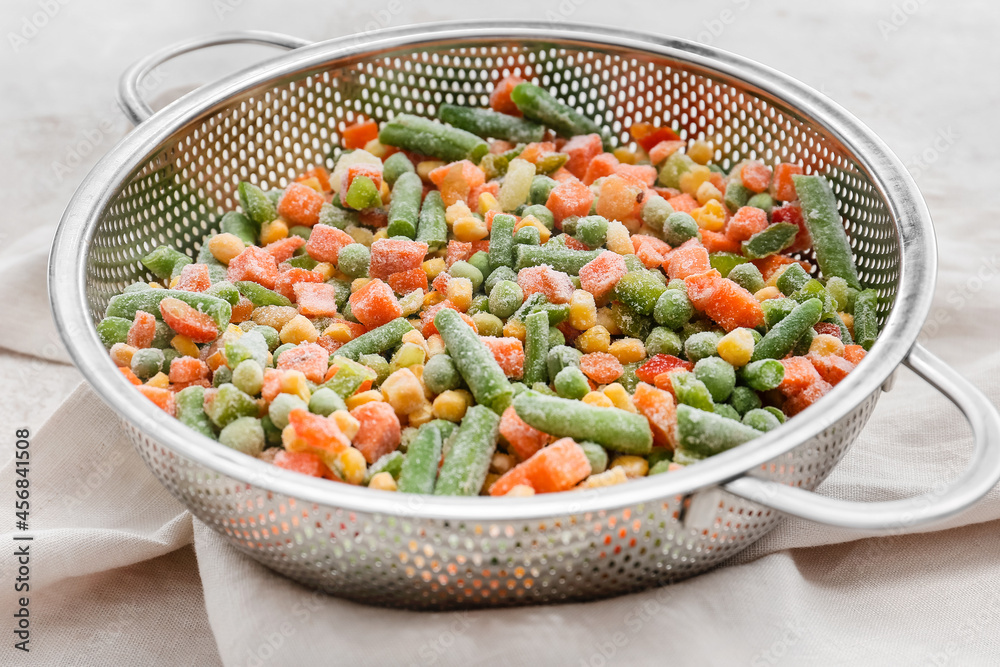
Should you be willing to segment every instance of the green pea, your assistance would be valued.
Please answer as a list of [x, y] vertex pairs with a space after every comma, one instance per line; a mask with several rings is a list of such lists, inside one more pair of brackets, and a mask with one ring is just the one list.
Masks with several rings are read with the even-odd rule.
[[483, 272], [478, 269], [470, 263], [462, 260], [454, 262], [448, 272], [453, 278], [466, 278], [471, 281], [474, 292], [479, 290], [484, 281]]
[[260, 393], [262, 387], [263, 377], [263, 368], [255, 359], [247, 359], [240, 362], [233, 371], [232, 376], [232, 383], [238, 388], [251, 396], [255, 396]]
[[510, 280], [502, 280], [495, 285], [489, 295], [489, 308], [491, 313], [502, 319], [508, 319], [521, 306], [524, 300], [524, 296], [522, 288], [515, 282]]
[[583, 372], [577, 366], [567, 366], [560, 371], [555, 377], [554, 384], [557, 395], [563, 398], [576, 399], [582, 399], [590, 390], [590, 384]]
[[370, 260], [370, 252], [369, 248], [359, 243], [352, 243], [341, 249], [338, 255], [338, 269], [345, 274], [352, 278], [358, 278], [367, 276]]
[[694, 314], [694, 308], [685, 291], [669, 288], [659, 296], [653, 311], [653, 315], [656, 322], [670, 329], [678, 329], [688, 322]]
[[376, 373], [376, 377], [374, 381], [375, 385], [380, 385], [390, 373], [390, 365], [388, 361], [379, 354], [363, 354], [358, 357], [358, 362], [371, 369]]
[[347, 410], [345, 402], [338, 394], [328, 387], [321, 387], [312, 393], [308, 406], [310, 412], [324, 416], [328, 416], [338, 410]]
[[721, 336], [717, 332], [711, 331], [706, 331], [693, 334], [686, 339], [684, 345], [685, 354], [689, 360], [696, 363], [703, 358], [717, 356], [717, 346]]
[[698, 224], [690, 214], [683, 212], [676, 212], [669, 215], [664, 222], [662, 232], [664, 241], [675, 247], [698, 235]]
[[445, 391], [458, 388], [462, 382], [458, 371], [449, 354], [440, 353], [430, 358], [424, 366], [423, 379], [426, 386], [433, 394], [439, 394]]
[[679, 335], [675, 332], [665, 327], [655, 327], [645, 341], [645, 346], [647, 353], [651, 356], [658, 354], [679, 355], [683, 349], [683, 343]]
[[162, 350], [155, 348], [148, 348], [136, 350], [132, 357], [130, 366], [133, 373], [139, 378], [143, 380], [147, 379], [157, 374], [160, 370], [164, 362], [164, 355]]
[[480, 336], [493, 336], [498, 337], [503, 335], [503, 323], [501, 319], [495, 315], [487, 312], [478, 312], [472, 316], [473, 321], [476, 325], [478, 332]]
[[718, 357], [706, 357], [701, 359], [695, 364], [694, 373], [697, 378], [703, 382], [710, 392], [714, 401], [720, 403], [728, 399], [736, 384], [736, 376], [735, 369], [726, 361]]

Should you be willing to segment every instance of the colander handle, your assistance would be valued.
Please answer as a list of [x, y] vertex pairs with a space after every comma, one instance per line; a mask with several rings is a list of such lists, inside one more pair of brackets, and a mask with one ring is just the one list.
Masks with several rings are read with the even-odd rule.
[[140, 92], [140, 85], [143, 79], [158, 66], [183, 54], [218, 45], [235, 44], [259, 44], [289, 50], [309, 45], [309, 41], [287, 35], [265, 31], [231, 31], [193, 38], [167, 46], [141, 59], [128, 68], [120, 78], [118, 90], [118, 103], [133, 124], [137, 125], [152, 116], [153, 111]]
[[741, 477], [723, 485], [724, 489], [738, 496], [767, 506], [790, 515], [837, 527], [884, 532], [900, 532], [910, 528], [946, 518], [963, 510], [985, 495], [1000, 480], [1000, 414], [985, 395], [941, 360], [917, 343], [903, 363], [947, 397], [964, 415], [972, 429], [974, 448], [969, 464], [960, 477], [940, 490], [908, 499], [871, 503], [857, 502], [828, 498], [806, 490], [748, 476]]

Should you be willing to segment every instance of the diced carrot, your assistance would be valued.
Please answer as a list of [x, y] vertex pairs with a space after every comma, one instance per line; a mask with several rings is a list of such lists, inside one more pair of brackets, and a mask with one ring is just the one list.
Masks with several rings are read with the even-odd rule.
[[156, 334], [156, 317], [150, 313], [142, 311], [136, 311], [133, 322], [128, 331], [126, 341], [128, 345], [140, 349], [148, 348], [151, 346]]
[[649, 422], [653, 435], [655, 445], [673, 450], [677, 445], [676, 424], [676, 407], [674, 397], [666, 391], [654, 387], [644, 382], [640, 382], [636, 387], [632, 400], [637, 409]]
[[[635, 253], [636, 256], [647, 269], [655, 269], [662, 265], [665, 255], [657, 245], [651, 242], [645, 242], [640, 244]], [[666, 251], [669, 252], [669, 246]]]
[[[622, 177], [617, 175], [613, 175], [604, 179], [601, 185], [596, 207], [596, 213], [608, 219], [623, 222], [639, 219], [643, 189]], [[585, 213], [577, 213], [577, 215], [587, 215]]]
[[425, 292], [428, 290], [428, 281], [426, 273], [419, 267], [410, 270], [393, 273], [387, 278], [387, 282], [394, 292], [405, 295], [415, 290], [419, 289]]
[[774, 273], [786, 265], [795, 262], [794, 258], [789, 257], [781, 254], [774, 254], [763, 258], [751, 261], [760, 271], [764, 280], [768, 282]]
[[142, 385], [142, 381], [133, 373], [129, 367], [118, 367], [118, 369], [130, 383], [137, 386]]
[[805, 173], [802, 165], [793, 163], [783, 163], [777, 165], [774, 170], [773, 179], [771, 186], [771, 193], [774, 198], [780, 201], [790, 201], [797, 198], [794, 183], [791, 176]]
[[760, 208], [749, 206], [743, 206], [730, 218], [725, 227], [725, 235], [734, 242], [741, 242], [749, 239], [755, 234], [762, 231], [768, 227], [768, 221], [767, 214]]
[[588, 187], [578, 180], [574, 179], [573, 181], [565, 181], [557, 185], [550, 193], [545, 205], [553, 214], [554, 219], [558, 224], [564, 219], [571, 216], [584, 216], [589, 213], [594, 197], [594, 195]]
[[289, 412], [288, 418], [297, 436], [306, 442], [310, 446], [310, 451], [318, 456], [323, 460], [327, 460], [330, 455], [344, 451], [350, 446], [351, 442], [333, 419], [309, 412], [302, 408], [295, 408]]
[[349, 150], [363, 148], [370, 140], [378, 138], [378, 125], [376, 121], [372, 120], [361, 120], [351, 125], [345, 126], [341, 132], [342, 144], [344, 148]]
[[171, 361], [169, 372], [169, 381], [175, 383], [187, 383], [202, 379], [207, 378], [209, 370], [208, 365], [203, 361], [193, 357], [184, 356], [175, 358]]
[[267, 368], [264, 372], [261, 395], [265, 402], [269, 403], [281, 393], [282, 383], [285, 372], [277, 369]]
[[318, 272], [297, 267], [293, 267], [281, 273], [275, 283], [274, 290], [289, 299], [295, 301], [294, 284], [305, 282], [312, 283], [324, 283], [323, 275]]
[[478, 208], [480, 196], [485, 193], [489, 193], [495, 197], [499, 195], [500, 185], [499, 181], [490, 181], [472, 187], [467, 198], [467, 204], [473, 211]]
[[614, 173], [615, 168], [620, 164], [617, 158], [611, 153], [601, 153], [593, 158], [588, 165], [586, 172], [582, 179], [585, 185], [590, 185], [599, 178], [609, 176]]
[[798, 393], [814, 383], [821, 381], [821, 377], [809, 359], [805, 357], [791, 357], [781, 360], [785, 370], [783, 379], [778, 388], [785, 396], [791, 396]]
[[308, 240], [305, 245], [306, 252], [315, 260], [335, 264], [339, 257], [339, 252], [345, 247], [355, 242], [351, 236], [342, 230], [321, 223], [314, 226]]
[[731, 280], [722, 277], [717, 270], [713, 269], [704, 273], [687, 276], [685, 280], [688, 296], [695, 308], [704, 312], [728, 332], [740, 327], [755, 328], [764, 323], [764, 314], [760, 304], [750, 292]]
[[855, 365], [843, 357], [834, 354], [822, 355], [811, 353], [806, 356], [819, 374], [822, 379], [834, 386], [844, 379], [855, 367]]
[[396, 450], [400, 445], [401, 425], [394, 409], [387, 403], [380, 401], [372, 401], [352, 409], [349, 413], [359, 421], [360, 427], [353, 440], [353, 444], [364, 456], [369, 465], [382, 456]]
[[634, 165], [621, 163], [615, 167], [614, 173], [634, 185], [643, 189], [651, 187], [655, 183], [657, 176], [657, 172], [655, 168], [649, 165]]
[[274, 257], [264, 249], [256, 246], [248, 246], [236, 257], [230, 260], [227, 270], [227, 280], [234, 283], [240, 281], [252, 281], [272, 290], [278, 277], [278, 270], [277, 263]]
[[373, 279], [349, 296], [351, 311], [355, 318], [371, 330], [392, 320], [402, 316], [403, 311], [390, 286], [380, 279]]
[[581, 447], [571, 438], [564, 438], [539, 450], [529, 458], [516, 466], [496, 480], [489, 490], [491, 496], [500, 496], [506, 494], [512, 488], [520, 484], [528, 484], [538, 493], [548, 493], [569, 490], [591, 474], [591, 467], [586, 455]]
[[698, 203], [691, 195], [685, 193], [672, 197], [667, 200], [675, 212], [683, 212], [690, 213], [700, 206]]
[[744, 164], [740, 172], [740, 177], [743, 185], [753, 192], [758, 193], [763, 192], [767, 189], [771, 179], [771, 169], [759, 161], [749, 161]]
[[740, 242], [730, 239], [723, 232], [716, 232], [706, 229], [700, 229], [702, 243], [709, 253], [725, 252], [736, 253], [741, 253], [741, 246]]
[[656, 354], [635, 371], [636, 377], [643, 382], [650, 383], [654, 383], [656, 377], [660, 375], [676, 369], [681, 369], [689, 371], [693, 370], [694, 365], [690, 362], [672, 355], [662, 354]]
[[653, 165], [659, 165], [677, 151], [685, 146], [686, 142], [678, 140], [665, 140], [659, 142], [648, 150], [650, 160]]
[[594, 133], [586, 135], [579, 135], [572, 138], [562, 147], [561, 151], [569, 156], [564, 166], [569, 171], [577, 177], [582, 179], [588, 172], [588, 168], [591, 161], [602, 152], [602, 141], [599, 134]]
[[206, 290], [211, 286], [211, 282], [207, 265], [198, 263], [192, 263], [183, 267], [177, 283], [174, 287], [174, 289], [193, 292], [202, 292]]
[[571, 302], [574, 290], [573, 283], [567, 274], [555, 270], [551, 267], [546, 265], [522, 268], [517, 275], [517, 284], [522, 290], [525, 297], [538, 293], [544, 294], [551, 303], [561, 304]]
[[520, 339], [513, 337], [482, 336], [480, 339], [490, 351], [497, 363], [507, 376], [511, 378], [519, 378], [523, 376], [524, 358], [523, 344]]
[[286, 350], [278, 357], [277, 368], [284, 371], [295, 370], [302, 372], [309, 381], [316, 383], [323, 383], [329, 360], [329, 355], [325, 349], [316, 343], [304, 343]]
[[274, 257], [278, 263], [286, 261], [292, 257], [297, 249], [306, 244], [306, 240], [299, 236], [294, 235], [272, 242], [265, 246], [265, 250]]
[[490, 95], [489, 103], [491, 108], [496, 111], [507, 114], [520, 117], [522, 113], [511, 99], [511, 91], [520, 83], [524, 81], [521, 77], [514, 75], [510, 75], [498, 81]]
[[450, 240], [447, 245], [446, 254], [446, 265], [449, 269], [455, 262], [468, 260], [473, 255], [473, 248], [471, 243], [454, 240]]
[[161, 300], [159, 307], [165, 323], [172, 329], [179, 334], [186, 336], [196, 343], [202, 343], [214, 341], [218, 336], [218, 327], [211, 316], [196, 309], [181, 300], [171, 297]]
[[501, 416], [499, 428], [500, 433], [507, 441], [511, 449], [520, 460], [526, 460], [543, 447], [549, 441], [549, 436], [543, 432], [532, 427], [518, 417], [513, 407], [508, 407]]
[[789, 417], [794, 416], [814, 403], [827, 393], [833, 388], [831, 384], [821, 379], [819, 379], [800, 392], [792, 396], [786, 400], [783, 406], [783, 410]]
[[548, 153], [556, 152], [556, 145], [552, 142], [533, 142], [527, 144], [518, 157], [532, 163], [536, 163], [539, 158]]
[[318, 222], [320, 210], [325, 201], [323, 195], [312, 188], [302, 184], [293, 182], [287, 186], [278, 204], [277, 210], [279, 215], [291, 224], [296, 225], [312, 226]]
[[428, 174], [429, 178], [439, 189], [445, 205], [449, 206], [459, 201], [467, 202], [470, 194], [475, 188], [484, 184], [485, 178], [485, 173], [469, 160], [460, 160], [435, 169]]
[[604, 251], [580, 269], [579, 276], [582, 288], [592, 293], [597, 301], [603, 300], [614, 288], [618, 282], [627, 273], [627, 266], [622, 256], [610, 251]]
[[690, 239], [670, 252], [665, 260], [664, 267], [667, 274], [670, 278], [684, 279], [691, 275], [703, 273], [711, 268], [709, 260], [708, 251], [695, 239]]
[[315, 477], [324, 477], [329, 470], [319, 457], [312, 453], [308, 452], [290, 452], [282, 449], [275, 457], [272, 463], [277, 467]]
[[630, 134], [643, 149], [648, 152], [655, 146], [663, 141], [675, 141], [680, 139], [679, 135], [671, 129], [666, 127], [659, 127], [647, 122], [634, 123], [629, 129]]
[[861, 345], [845, 345], [844, 358], [855, 365], [859, 364], [866, 356], [866, 352]]
[[144, 396], [150, 400], [166, 413], [172, 416], [175, 414], [175, 406], [174, 393], [168, 389], [155, 387], [147, 385], [139, 385], [137, 388]]
[[610, 384], [618, 379], [624, 371], [623, 365], [615, 356], [606, 352], [594, 352], [582, 355], [580, 359], [580, 369], [590, 379], [599, 384]]

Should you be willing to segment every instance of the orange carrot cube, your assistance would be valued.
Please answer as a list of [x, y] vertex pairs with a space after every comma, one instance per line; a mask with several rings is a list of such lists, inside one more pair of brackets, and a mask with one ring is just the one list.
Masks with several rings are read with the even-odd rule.
[[741, 327], [754, 328], [764, 323], [764, 314], [760, 304], [751, 293], [733, 281], [722, 277], [717, 270], [712, 270], [689, 276], [684, 279], [687, 286], [688, 296], [695, 308], [702, 311], [728, 331]]
[[312, 226], [318, 222], [320, 210], [325, 201], [323, 195], [312, 188], [300, 183], [293, 182], [287, 186], [278, 203], [277, 211], [279, 215], [293, 225]]
[[548, 493], [569, 490], [591, 474], [591, 466], [582, 448], [571, 438], [563, 438], [546, 447], [544, 447], [497, 479], [489, 490], [491, 496], [500, 496], [506, 494], [512, 488], [520, 484], [528, 484], [538, 493]]
[[401, 316], [403, 312], [401, 307], [393, 292], [392, 288], [382, 280], [373, 279], [349, 297], [349, 303], [354, 317], [368, 328], [373, 329]]
[[[640, 382], [636, 387], [632, 400], [637, 409], [648, 421], [654, 437], [654, 445], [674, 449], [677, 443], [676, 424], [676, 407], [674, 398], [671, 393], [654, 387], [644, 382]], [[668, 375], [667, 372], [660, 375]]]

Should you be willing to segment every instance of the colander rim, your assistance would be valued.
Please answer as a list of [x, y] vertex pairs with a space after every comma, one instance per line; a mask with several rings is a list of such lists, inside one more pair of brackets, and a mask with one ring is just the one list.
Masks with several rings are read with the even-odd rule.
[[[98, 395], [123, 419], [146, 436], [176, 454], [236, 480], [302, 501], [345, 510], [421, 519], [468, 521], [507, 521], [532, 520], [621, 508], [683, 495], [737, 478], [794, 449], [844, 417], [869, 395], [879, 390], [909, 352], [929, 311], [936, 270], [936, 246], [931, 218], [921, 194], [900, 161], [873, 131], [835, 102], [795, 79], [750, 59], [684, 39], [573, 23], [510, 21], [455, 21], [379, 31], [362, 40], [354, 36], [318, 42], [262, 62], [208, 84], [175, 101], [135, 128], [103, 157], [81, 183], [62, 216], [50, 254], [49, 291], [54, 320], [73, 361]], [[123, 185], [176, 132], [269, 81], [293, 79], [302, 73], [379, 52], [444, 43], [467, 45], [476, 41], [511, 39], [652, 53], [709, 74], [732, 79], [799, 112], [842, 143], [884, 199], [899, 232], [901, 257], [896, 298], [880, 337], [859, 367], [819, 402], [777, 429], [741, 446], [673, 473], [590, 491], [521, 498], [455, 498], [384, 492], [299, 475], [237, 452], [182, 425], [148, 401], [137, 400], [134, 387], [110, 363], [89, 315], [86, 291], [86, 253], [104, 208]]]

